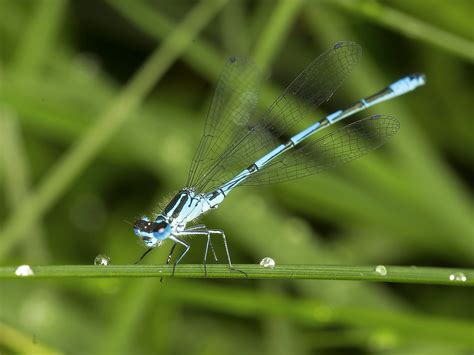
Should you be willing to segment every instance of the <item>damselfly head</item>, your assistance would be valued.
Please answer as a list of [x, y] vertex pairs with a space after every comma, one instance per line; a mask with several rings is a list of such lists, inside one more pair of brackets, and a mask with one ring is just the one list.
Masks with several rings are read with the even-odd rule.
[[170, 236], [171, 232], [171, 227], [167, 221], [163, 218], [159, 216], [155, 221], [151, 221], [148, 217], [145, 216], [135, 222], [134, 227], [134, 231], [135, 235], [142, 239], [144, 243], [147, 247], [156, 247], [161, 245], [164, 240]]

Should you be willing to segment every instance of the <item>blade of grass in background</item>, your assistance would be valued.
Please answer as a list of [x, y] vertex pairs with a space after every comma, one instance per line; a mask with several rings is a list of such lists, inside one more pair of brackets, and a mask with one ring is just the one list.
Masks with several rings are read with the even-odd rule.
[[16, 353], [21, 354], [30, 354], [53, 355], [59, 355], [64, 353], [62, 352], [47, 346], [38, 342], [33, 334], [29, 335], [25, 334], [22, 332], [7, 325], [7, 324], [0, 322], [0, 345], [2, 348], [13, 349]]
[[283, 45], [293, 24], [294, 23], [302, 5], [302, 1], [300, 0], [289, 1], [283, 0], [279, 0], [270, 14], [266, 14], [268, 19], [265, 23], [262, 33], [258, 36], [258, 40], [253, 51], [253, 59], [262, 72], [266, 72], [273, 58]]
[[243, 56], [249, 52], [250, 45], [248, 41], [249, 37], [247, 33], [247, 27], [245, 9], [245, 4], [241, 1], [230, 1], [224, 8], [219, 17], [221, 30], [220, 32], [223, 48], [229, 53], [235, 53]]
[[[29, 193], [31, 182], [29, 164], [24, 149], [24, 143], [18, 120], [7, 108], [2, 108], [0, 114], [0, 140], [2, 155], [0, 158], [0, 166], [3, 165], [4, 177], [4, 187], [8, 206], [10, 210], [20, 209], [22, 201], [26, 199]], [[27, 260], [35, 260], [36, 263], [43, 263], [48, 260], [49, 255], [44, 239], [44, 233], [40, 224], [38, 223], [26, 233], [30, 241], [30, 247], [24, 250], [24, 254], [28, 256]]]
[[[474, 63], [474, 44], [473, 42], [433, 26], [404, 13], [395, 9], [383, 5], [375, 1], [361, 0], [354, 1], [352, 0], [335, 0], [327, 3], [348, 11], [352, 14], [360, 15], [374, 22], [391, 29], [408, 37], [423, 41], [453, 54]], [[453, 2], [447, 6], [457, 6]]]
[[52, 52], [54, 47], [54, 43], [57, 39], [57, 37], [61, 23], [64, 17], [66, 8], [69, 3], [65, 0], [40, 0], [34, 2], [35, 8], [33, 14], [33, 18], [29, 20], [26, 30], [24, 29], [22, 38], [15, 52], [14, 60], [12, 61], [13, 65], [11, 76], [17, 76], [24, 77], [34, 75], [38, 72], [48, 59], [48, 54]]
[[[308, 353], [305, 348], [305, 344], [302, 344], [298, 330], [294, 327], [293, 322], [288, 319], [277, 315], [263, 317], [261, 322], [263, 330], [263, 341], [265, 348], [266, 354], [271, 355], [284, 355], [293, 353], [304, 354]], [[263, 292], [284, 297], [285, 291], [283, 286], [275, 283], [268, 282], [263, 284], [260, 291]]]

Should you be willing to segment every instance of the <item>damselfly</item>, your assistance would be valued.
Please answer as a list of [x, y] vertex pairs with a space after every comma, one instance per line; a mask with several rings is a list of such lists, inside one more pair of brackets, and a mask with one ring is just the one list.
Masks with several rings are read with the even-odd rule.
[[259, 72], [250, 60], [240, 57], [231, 57], [227, 62], [220, 77], [208, 114], [203, 135], [191, 165], [186, 187], [180, 191], [154, 220], [142, 216], [134, 225], [134, 232], [149, 248], [142, 256], [139, 261], [148, 253], [168, 239], [174, 242], [166, 262], [168, 264], [178, 243], [185, 249], [175, 261], [173, 271], [191, 247], [183, 238], [190, 236], [202, 236], [207, 238], [203, 260], [205, 268], [212, 235], [222, 236], [229, 267], [233, 268], [224, 230], [211, 229], [201, 224], [188, 227], [188, 223], [195, 220], [204, 213], [219, 206], [235, 187], [245, 185], [256, 185], [282, 182], [314, 174], [356, 159], [381, 146], [399, 130], [399, 122], [391, 116], [377, 115], [354, 122], [317, 139], [308, 139], [314, 134], [343, 119], [378, 103], [406, 93], [426, 83], [424, 75], [414, 74], [404, 77], [377, 93], [360, 100], [345, 109], [339, 110], [312, 124], [298, 133], [298, 127], [307, 120], [317, 107], [328, 100], [355, 66], [361, 54], [360, 46], [351, 42], [339, 42], [315, 59], [286, 89], [267, 110], [258, 113], [257, 107], [260, 78]]

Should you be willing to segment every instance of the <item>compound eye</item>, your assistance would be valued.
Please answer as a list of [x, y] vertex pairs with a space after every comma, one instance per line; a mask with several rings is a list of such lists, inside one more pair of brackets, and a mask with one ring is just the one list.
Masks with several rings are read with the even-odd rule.
[[167, 227], [168, 227], [168, 223], [164, 222], [157, 222], [159, 223], [155, 223], [154, 230], [157, 233], [161, 234], [165, 232]]

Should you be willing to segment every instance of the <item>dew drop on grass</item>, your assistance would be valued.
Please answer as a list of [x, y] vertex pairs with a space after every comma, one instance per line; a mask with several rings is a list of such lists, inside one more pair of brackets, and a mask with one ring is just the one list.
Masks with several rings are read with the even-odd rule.
[[260, 265], [266, 268], [270, 268], [272, 269], [274, 268], [276, 264], [274, 260], [273, 259], [269, 257], [266, 257], [261, 260]]
[[452, 281], [458, 281], [463, 282], [467, 281], [467, 277], [461, 272], [455, 272], [457, 273], [453, 273], [449, 276], [449, 280]]
[[375, 273], [381, 276], [386, 276], [387, 274], [387, 270], [385, 266], [383, 265], [377, 265], [375, 268]]
[[15, 275], [20, 276], [32, 276], [35, 274], [29, 265], [20, 265], [22, 266], [18, 266], [15, 271]]
[[100, 254], [98, 255], [97, 255], [94, 261], [94, 265], [103, 266], [108, 266], [110, 263], [110, 259], [109, 257], [105, 255]]

